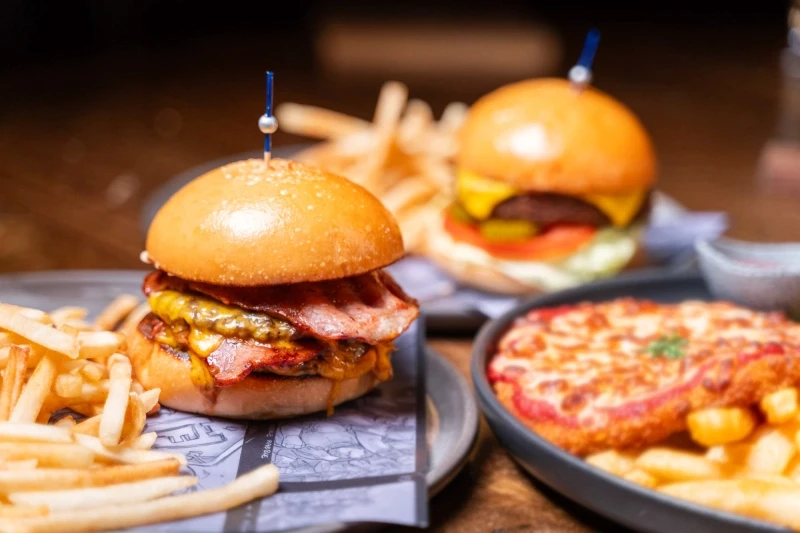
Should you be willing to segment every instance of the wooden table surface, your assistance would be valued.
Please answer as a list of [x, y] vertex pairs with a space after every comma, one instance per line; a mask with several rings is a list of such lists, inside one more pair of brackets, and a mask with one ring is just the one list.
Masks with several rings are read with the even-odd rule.
[[[142, 268], [137, 258], [143, 244], [139, 212], [149, 193], [178, 172], [217, 157], [258, 149], [261, 138], [255, 123], [263, 108], [263, 68], [249, 42], [234, 42], [225, 47], [212, 43], [157, 52], [135, 51], [71, 64], [18, 72], [2, 81], [0, 117], [0, 271], [88, 268]], [[627, 26], [624, 32], [606, 33], [597, 66], [596, 84], [631, 106], [652, 134], [660, 160], [660, 188], [695, 210], [725, 210], [731, 215], [731, 236], [761, 240], [800, 240], [800, 200], [793, 196], [760, 193], [754, 175], [760, 152], [776, 128], [780, 80], [777, 60], [784, 36], [780, 27], [773, 35], [736, 29], [711, 28], [701, 32], [682, 32], [667, 28], [643, 30]], [[621, 529], [551, 493], [518, 469], [484, 426], [476, 455], [466, 469], [431, 503], [432, 529], [450, 532], [563, 532]], [[277, 72], [277, 101], [315, 103], [365, 117], [370, 117], [380, 81], [332, 85], [290, 66]], [[412, 96], [429, 101], [438, 113], [451, 100], [470, 102], [493, 87], [478, 79], [456, 84], [409, 81]], [[470, 339], [431, 339], [431, 344], [469, 376]], [[279, 132], [276, 145], [299, 141]]]

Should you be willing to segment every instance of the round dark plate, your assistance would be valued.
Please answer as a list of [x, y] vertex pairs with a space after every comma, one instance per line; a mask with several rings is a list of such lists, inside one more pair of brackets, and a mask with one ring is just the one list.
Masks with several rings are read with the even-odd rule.
[[[478, 410], [470, 386], [454, 366], [432, 349], [426, 348], [426, 389], [428, 404], [429, 469], [427, 474], [428, 496], [433, 497], [455, 477], [467, 462], [477, 440], [479, 421]], [[146, 271], [85, 270], [81, 271], [55, 271], [14, 274], [0, 276], [0, 302], [49, 310], [68, 305], [86, 307], [91, 314], [98, 313], [111, 299], [120, 294], [139, 294]], [[373, 524], [332, 524], [306, 529], [315, 533], [331, 533], [341, 531], [375, 529]]]
[[473, 347], [472, 376], [480, 407], [494, 432], [516, 461], [531, 474], [561, 494], [587, 508], [614, 521], [636, 530], [657, 533], [693, 532], [718, 533], [788, 532], [783, 527], [698, 505], [653, 491], [586, 464], [583, 460], [562, 450], [528, 429], [503, 407], [497, 399], [486, 376], [487, 363], [499, 339], [517, 317], [534, 308], [590, 301], [605, 301], [624, 296], [647, 299], [669, 303], [689, 299], [712, 300], [707, 287], [701, 276], [694, 274], [635, 273], [528, 300], [482, 328]]

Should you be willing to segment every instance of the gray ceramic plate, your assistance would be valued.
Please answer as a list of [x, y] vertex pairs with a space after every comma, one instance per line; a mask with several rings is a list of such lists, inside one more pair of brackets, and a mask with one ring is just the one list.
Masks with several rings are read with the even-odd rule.
[[624, 296], [667, 302], [677, 302], [689, 299], [710, 300], [711, 296], [707, 286], [699, 274], [640, 273], [622, 276], [529, 300], [501, 317], [485, 325], [481, 330], [475, 343], [472, 361], [472, 378], [478, 395], [480, 407], [498, 438], [522, 467], [556, 491], [588, 509], [635, 530], [657, 533], [692, 532], [719, 533], [787, 532], [784, 528], [680, 500], [648, 489], [588, 465], [581, 459], [560, 449], [528, 429], [499, 403], [486, 376], [487, 361], [494, 351], [496, 343], [515, 318], [534, 308], [555, 306], [586, 301], [605, 301]]
[[[430, 463], [427, 478], [429, 497], [433, 497], [452, 480], [465, 464], [476, 441], [478, 429], [478, 411], [471, 389], [458, 370], [433, 350], [427, 349], [426, 374], [429, 420]], [[0, 302], [51, 310], [64, 305], [76, 305], [87, 308], [92, 314], [100, 311], [111, 299], [122, 293], [139, 294], [142, 280], [146, 272], [140, 271], [128, 271], [87, 270], [83, 271], [59, 271], [16, 274], [0, 276]], [[348, 530], [354, 528], [365, 529], [368, 525], [333, 525], [307, 530], [322, 533]]]

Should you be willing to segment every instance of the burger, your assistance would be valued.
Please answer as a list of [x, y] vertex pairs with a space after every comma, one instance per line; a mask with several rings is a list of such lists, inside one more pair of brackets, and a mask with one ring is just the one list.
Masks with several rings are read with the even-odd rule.
[[656, 174], [656, 163], [651, 139], [636, 116], [620, 102], [594, 88], [576, 89], [565, 79], [533, 79], [508, 85], [484, 96], [471, 107], [460, 133], [455, 200], [434, 224], [427, 243], [429, 255], [446, 271], [466, 284], [494, 292], [516, 294], [554, 291], [614, 274], [636, 258], [641, 229], [647, 215]]
[[169, 408], [208, 415], [252, 419], [282, 418], [325, 410], [331, 413], [335, 405], [361, 396], [392, 376], [391, 356], [394, 341], [418, 317], [418, 306], [382, 268], [404, 256], [403, 239], [394, 218], [372, 194], [344, 178], [297, 162], [274, 159], [267, 166], [262, 160], [247, 160], [223, 166], [197, 178], [175, 193], [156, 214], [148, 231], [143, 259], [155, 268], [144, 280], [143, 289], [152, 310], [129, 334], [129, 353], [136, 376], [146, 388], [161, 388], [160, 401]]

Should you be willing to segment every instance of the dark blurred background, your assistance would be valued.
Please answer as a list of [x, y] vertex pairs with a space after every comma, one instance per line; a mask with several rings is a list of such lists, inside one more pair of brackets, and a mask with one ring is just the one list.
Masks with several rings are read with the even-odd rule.
[[[137, 218], [149, 194], [176, 174], [211, 159], [260, 148], [261, 138], [255, 123], [263, 108], [264, 70], [276, 71], [276, 102], [312, 103], [370, 119], [382, 82], [393, 78], [407, 83], [411, 96], [429, 102], [437, 114], [451, 101], [471, 102], [501, 84], [536, 76], [564, 76], [578, 56], [587, 29], [597, 27], [603, 34], [594, 67], [594, 84], [631, 107], [651, 133], [658, 153], [661, 188], [692, 209], [731, 211], [733, 233], [744, 238], [768, 240], [800, 239], [800, 215], [796, 197], [763, 194], [756, 177], [765, 174], [764, 149], [776, 139], [800, 136], [800, 92], [782, 76], [781, 57], [787, 41], [789, 2], [753, 2], [632, 2], [382, 1], [203, 2], [183, 0], [109, 0], [50, 2], [43, 0], [4, 0], [0, 9], [0, 209], [0, 270], [82, 267], [135, 267], [142, 242]], [[785, 174], [800, 165], [783, 150], [769, 172]], [[307, 141], [279, 131], [276, 146]]]
[[[44, 0], [4, 0], [0, 23], [1, 51], [4, 69], [70, 60], [104, 53], [114, 48], [133, 48], [154, 52], [193, 42], [225, 44], [245, 37], [263, 40], [258, 55], [275, 63], [275, 68], [310, 68], [314, 61], [314, 43], [319, 26], [331, 18], [359, 19], [376, 21], [421, 20], [443, 24], [493, 20], [544, 21], [558, 31], [582, 30], [589, 24], [599, 25], [605, 28], [636, 27], [641, 30], [652, 28], [681, 28], [676, 35], [685, 37], [722, 26], [743, 30], [742, 39], [753, 39], [757, 34], [771, 33], [780, 42], [786, 22], [788, 3], [784, 1], [753, 2], [697, 1], [644, 2], [540, 1], [519, 2], [497, 1], [394, 1], [372, 2], [293, 0], [289, 2], [250, 2], [232, 1], [204, 2], [184, 0], [79, 0], [68, 2], [52, 2]], [[718, 42], [720, 48], [737, 49], [737, 42]]]

